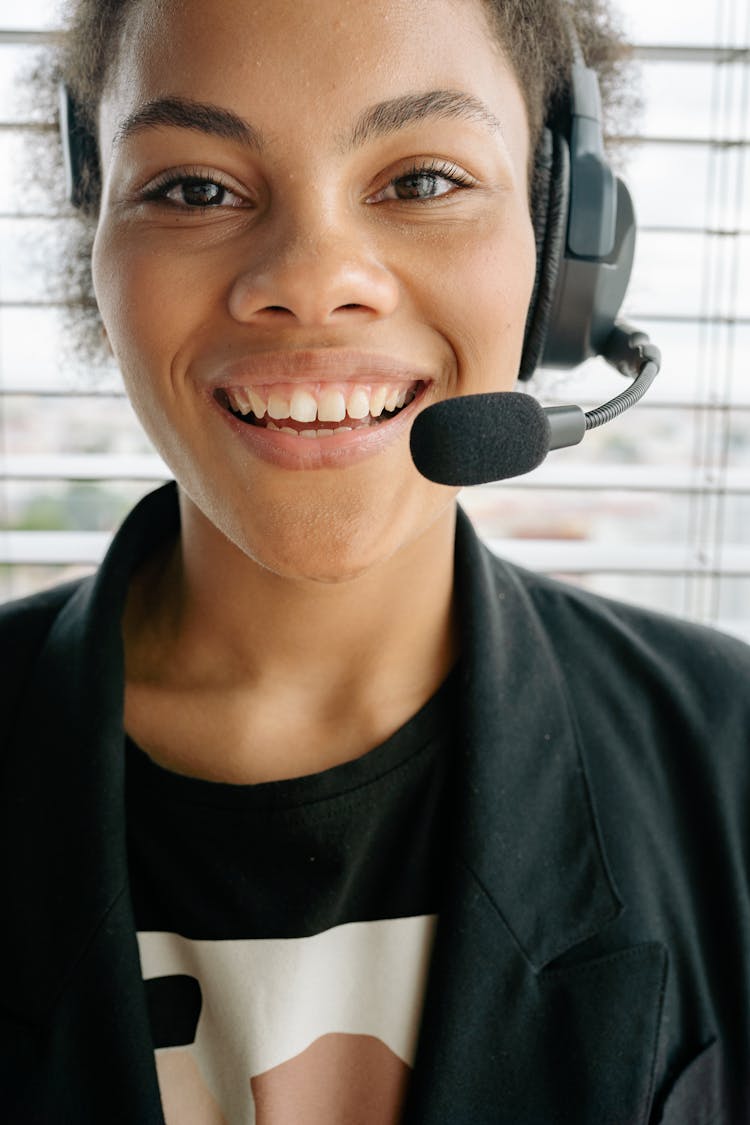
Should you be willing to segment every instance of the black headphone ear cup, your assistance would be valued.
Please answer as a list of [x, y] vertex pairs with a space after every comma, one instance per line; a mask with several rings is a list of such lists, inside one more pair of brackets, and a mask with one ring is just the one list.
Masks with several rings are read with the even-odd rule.
[[525, 336], [519, 374], [520, 380], [528, 380], [540, 362], [546, 343], [562, 259], [565, 252], [570, 200], [570, 157], [567, 141], [562, 135], [545, 128], [535, 156], [531, 206], [536, 245], [536, 275], [526, 323]]
[[101, 177], [97, 142], [91, 128], [86, 123], [84, 116], [69, 89], [62, 82], [58, 89], [60, 135], [65, 171], [67, 198], [74, 207], [90, 215], [96, 215], [96, 204], [101, 188]]

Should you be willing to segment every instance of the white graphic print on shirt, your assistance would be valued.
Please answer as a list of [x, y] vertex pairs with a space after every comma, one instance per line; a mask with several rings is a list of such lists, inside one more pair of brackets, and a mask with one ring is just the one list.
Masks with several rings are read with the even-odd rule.
[[362, 1125], [393, 1125], [398, 1120], [408, 1076], [413, 1065], [436, 915], [344, 924], [308, 938], [197, 941], [167, 932], [138, 932], [143, 980], [184, 975], [198, 982], [201, 999], [194, 1040], [190, 1045], [156, 1048], [156, 1063], [167, 1125], [310, 1125], [337, 1125], [355, 1120]]

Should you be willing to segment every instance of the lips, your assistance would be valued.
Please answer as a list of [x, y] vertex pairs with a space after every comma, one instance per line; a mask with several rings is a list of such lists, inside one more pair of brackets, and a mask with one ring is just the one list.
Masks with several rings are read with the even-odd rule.
[[204, 373], [205, 388], [219, 415], [244, 448], [255, 457], [285, 470], [300, 470], [350, 467], [395, 446], [402, 447], [414, 417], [431, 395], [435, 374], [434, 366], [380, 351], [364, 351], [348, 348], [320, 347], [252, 352]]

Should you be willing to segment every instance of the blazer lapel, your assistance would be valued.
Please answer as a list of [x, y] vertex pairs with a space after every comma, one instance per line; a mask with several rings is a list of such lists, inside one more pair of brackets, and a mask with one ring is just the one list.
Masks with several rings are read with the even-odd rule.
[[644, 1125], [649, 1120], [654, 1070], [666, 973], [666, 952], [655, 942], [579, 963], [535, 972], [522, 955], [485, 891], [469, 873], [455, 870], [449, 883], [451, 903], [440, 919], [405, 1120], [410, 1125], [440, 1125], [453, 1120], [499, 1125]]
[[[5, 966], [13, 966], [3, 985], [0, 1010], [37, 1030], [28, 1040], [39, 1070], [28, 1070], [30, 1112], [18, 1120], [54, 1120], [67, 1102], [72, 1119], [162, 1123], [127, 875], [124, 794], [123, 665], [120, 619], [130, 573], [148, 543], [153, 550], [153, 527], [168, 535], [176, 529], [176, 504], [170, 487], [149, 498], [149, 516], [137, 509], [125, 523], [96, 578], [82, 583], [57, 616], [41, 651], [7, 751], [5, 792], [15, 796], [2, 818], [3, 855], [13, 857], [5, 876], [14, 912], [4, 925]], [[13, 1089], [22, 1090], [25, 1070], [19, 1061]], [[43, 689], [44, 707], [35, 705], [36, 689]]]
[[[451, 870], [446, 880], [407, 1120], [439, 1124], [461, 1112], [469, 1120], [517, 1125], [602, 1125], [636, 1125], [647, 1120], [667, 958], [660, 945], [641, 945], [589, 961], [569, 953], [615, 920], [623, 909], [608, 871], [572, 717], [542, 623], [517, 577], [480, 544], [461, 512], [459, 520], [456, 561], [462, 635], [463, 693], [458, 725], [463, 737], [457, 750]], [[568, 953], [564, 968], [553, 964]]]

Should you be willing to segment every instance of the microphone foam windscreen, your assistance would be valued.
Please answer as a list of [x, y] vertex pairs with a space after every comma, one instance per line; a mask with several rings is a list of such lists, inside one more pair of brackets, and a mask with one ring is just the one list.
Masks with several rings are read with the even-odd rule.
[[543, 408], [531, 395], [515, 392], [503, 392], [464, 396], [440, 402], [426, 408], [415, 418], [410, 437], [412, 459], [421, 474], [434, 482], [458, 487], [487, 483], [525, 474], [538, 466], [545, 459], [550, 447], [550, 425]]

